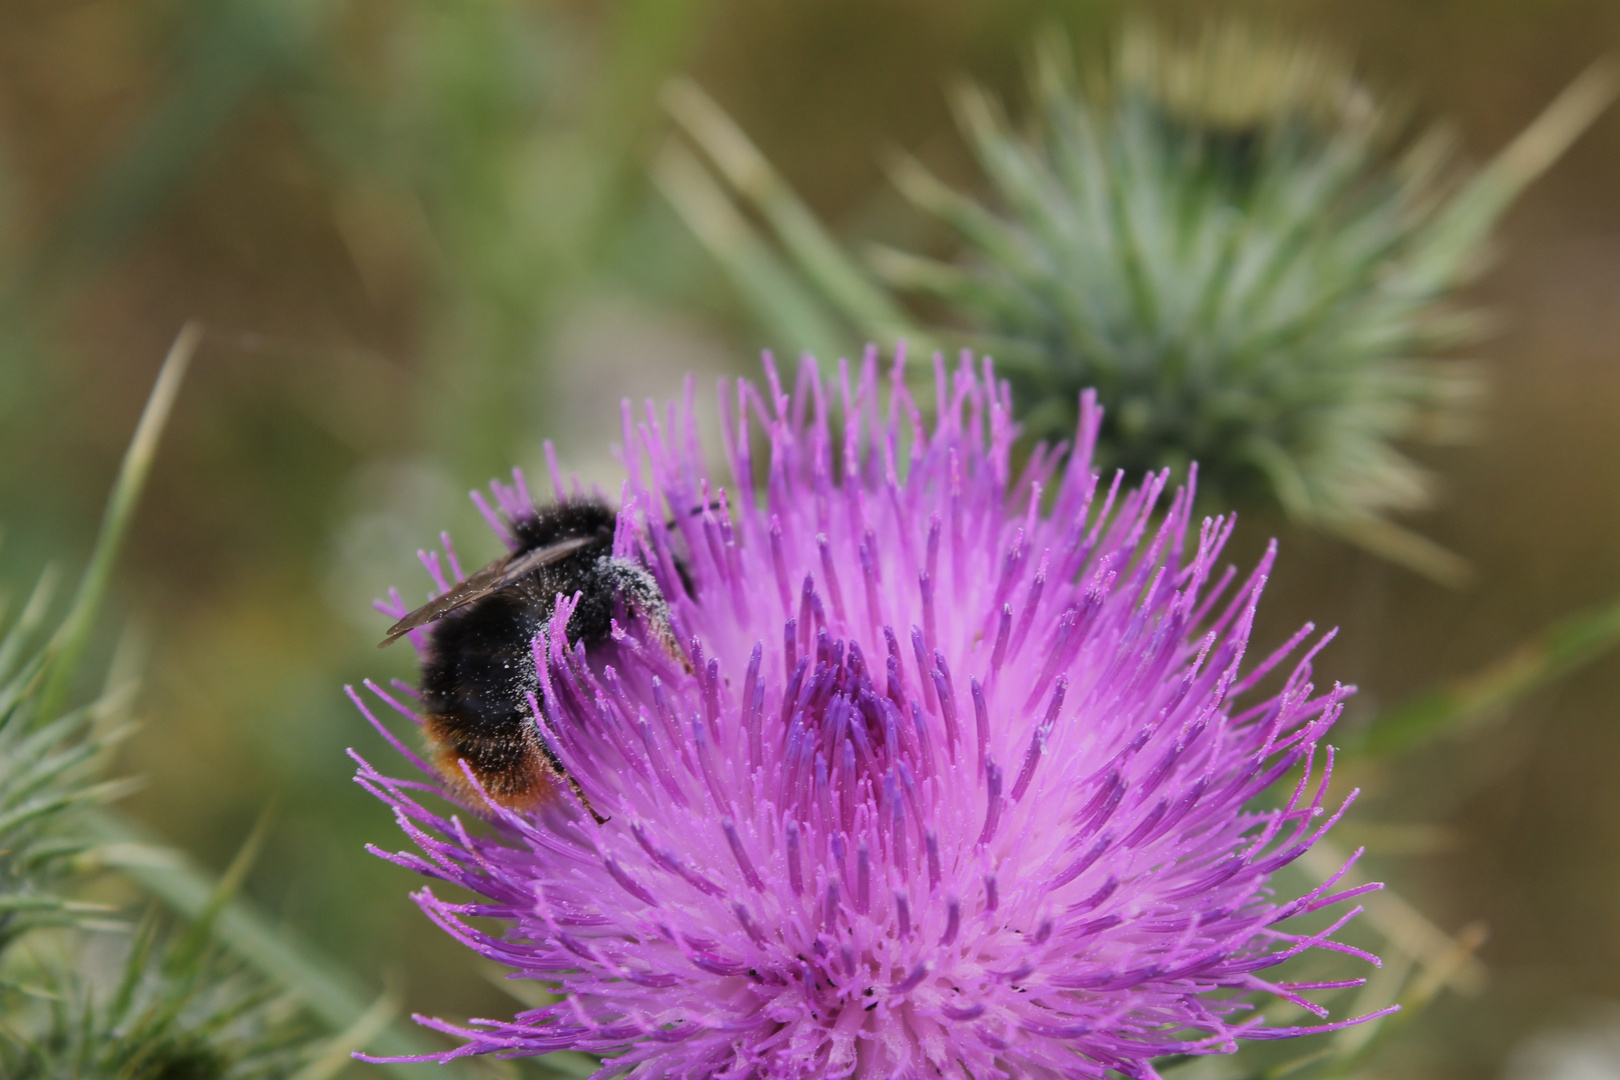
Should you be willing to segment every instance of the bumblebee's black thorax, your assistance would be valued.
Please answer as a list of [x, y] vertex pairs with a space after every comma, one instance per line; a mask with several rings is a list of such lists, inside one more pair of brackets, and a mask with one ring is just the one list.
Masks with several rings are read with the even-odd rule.
[[521, 554], [571, 539], [586, 538], [592, 541], [561, 560], [440, 619], [433, 625], [422, 675], [423, 702], [430, 713], [453, 715], [469, 728], [485, 731], [501, 730], [528, 717], [527, 693], [536, 690], [531, 642], [551, 618], [558, 595], [584, 594], [568, 626], [568, 640], [591, 644], [606, 638], [610, 630], [616, 593], [598, 565], [611, 551], [616, 520], [614, 511], [600, 503], [579, 501], [552, 505], [510, 523]]
[[[544, 723], [538, 724], [528, 697], [539, 690], [532, 642], [553, 619], [558, 598], [580, 597], [566, 625], [567, 643], [594, 646], [609, 638], [617, 611], [638, 618], [669, 655], [677, 656], [668, 605], [652, 575], [635, 559], [615, 559], [612, 554], [617, 512], [596, 500], [578, 500], [549, 505], [508, 523], [518, 545], [512, 555], [479, 572], [506, 583], [444, 613], [432, 623], [422, 671], [423, 728], [437, 765], [453, 788], [470, 797], [486, 797], [509, 807], [532, 807], [569, 785], [582, 805], [594, 814], [583, 792], [550, 749]], [[531, 553], [535, 570], [515, 579], [500, 575], [502, 568]], [[579, 540], [552, 563], [539, 553]], [[466, 783], [462, 769], [471, 769], [482, 795]]]

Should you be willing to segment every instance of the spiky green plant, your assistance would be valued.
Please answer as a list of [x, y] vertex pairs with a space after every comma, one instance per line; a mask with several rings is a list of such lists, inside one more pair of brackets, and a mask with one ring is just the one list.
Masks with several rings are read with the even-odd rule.
[[[256, 849], [257, 835], [182, 928], [151, 917], [134, 934], [116, 906], [81, 899], [103, 870], [165, 854], [119, 841], [109, 848], [105, 805], [133, 786], [128, 780], [101, 778], [112, 750], [133, 728], [134, 673], [125, 648], [116, 655], [99, 694], [89, 704], [73, 705], [77, 670], [98, 618], [112, 571], [199, 331], [188, 325], [171, 351], [127, 453], [95, 549], [70, 606], [51, 627], [54, 573], [46, 572], [14, 618], [0, 621], [0, 1075], [10, 1080], [239, 1080], [290, 1076], [302, 1066], [301, 1080], [335, 1076], [330, 1048], [307, 1037], [301, 999], [217, 948], [218, 929]], [[345, 1033], [341, 1053], [373, 1037], [392, 1015], [392, 998], [385, 1014], [374, 1010]]]
[[[200, 331], [192, 324], [175, 341], [128, 448], [91, 557], [67, 611], [51, 626], [54, 573], [46, 573], [13, 619], [0, 601], [0, 1076], [8, 1080], [253, 1080], [260, 1077], [329, 1080], [349, 1068], [356, 1047], [395, 1055], [425, 1054], [435, 1047], [412, 1030], [396, 1030], [398, 987], [371, 999], [356, 978], [236, 895], [261, 835], [256, 833], [227, 872], [218, 877], [105, 806], [133, 785], [101, 777], [114, 745], [133, 730], [134, 670], [126, 648], [116, 653], [100, 693], [83, 706], [76, 676], [100, 617], [113, 568]], [[168, 921], [150, 915], [138, 930], [130, 926], [120, 907], [83, 898], [126, 893], [132, 884], [175, 913]], [[530, 1071], [537, 1077], [588, 1075], [595, 1068], [556, 1054]], [[402, 1078], [445, 1073], [435, 1066], [391, 1065], [381, 1070]], [[334, 1034], [314, 1040], [316, 1027]]]
[[[266, 1008], [272, 996], [263, 980], [223, 967], [209, 948], [213, 918], [246, 868], [246, 856], [226, 879], [209, 911], [182, 933], [162, 933], [153, 919], [131, 938], [108, 905], [79, 901], [84, 876], [101, 862], [91, 813], [128, 789], [129, 782], [100, 778], [111, 748], [132, 729], [133, 678], [127, 663], [114, 662], [101, 694], [88, 705], [63, 708], [170, 406], [198, 336], [189, 326], [173, 348], [125, 461], [97, 547], [70, 608], [48, 633], [54, 575], [47, 573], [0, 635], [0, 1075], [21, 1080], [67, 1077], [114, 1080], [231, 1080], [284, 1075], [303, 1054], [292, 1023], [293, 1007]], [[83, 945], [90, 935], [129, 942], [117, 962], [99, 962]]]
[[51, 578], [48, 574], [36, 587], [26, 606], [0, 639], [0, 954], [28, 933], [45, 926], [72, 924], [101, 910], [97, 906], [74, 902], [59, 887], [72, 870], [75, 861], [95, 844], [83, 829], [82, 811], [116, 796], [126, 786], [117, 781], [98, 781], [96, 766], [111, 746], [128, 731], [128, 684], [121, 678], [112, 681], [99, 702], [53, 717], [39, 717], [35, 707], [48, 653], [31, 647], [49, 603]]
[[[1428, 506], [1434, 483], [1402, 445], [1453, 439], [1465, 430], [1477, 383], [1468, 365], [1438, 358], [1480, 337], [1485, 321], [1456, 295], [1485, 265], [1490, 230], [1509, 203], [1613, 97], [1616, 78], [1605, 68], [1589, 72], [1492, 164], [1474, 173], [1462, 167], [1442, 129], [1416, 137], [1332, 49], [1234, 21], [1216, 21], [1185, 37], [1133, 25], [1123, 33], [1110, 64], [1081, 79], [1067, 44], [1054, 35], [1037, 43], [1027, 116], [1015, 124], [992, 94], [969, 85], [956, 94], [957, 117], [989, 185], [985, 200], [950, 188], [910, 158], [898, 157], [890, 171], [904, 195], [955, 232], [960, 250], [947, 261], [879, 247], [869, 260], [877, 281], [852, 264], [835, 265], [783, 229], [782, 194], [734, 126], [688, 85], [671, 96], [672, 111], [742, 194], [760, 208], [816, 293], [861, 332], [886, 338], [907, 332], [930, 343], [959, 342], [991, 354], [1013, 381], [1027, 431], [1037, 437], [1063, 437], [1072, 430], [1079, 391], [1095, 386], [1108, 411], [1099, 447], [1108, 463], [1133, 471], [1198, 462], [1200, 487], [1213, 506], [1278, 507], [1298, 523], [1338, 534], [1442, 580], [1457, 582], [1467, 571], [1459, 558], [1392, 522], [1389, 515]], [[944, 326], [907, 316], [884, 287], [943, 302]], [[665, 185], [695, 225], [697, 202], [665, 163]]]
[[210, 923], [204, 920], [182, 930], [166, 929], [151, 917], [133, 935], [123, 934], [122, 948], [100, 962], [81, 940], [36, 943], [6, 965], [6, 973], [20, 982], [9, 988], [0, 1034], [0, 1074], [15, 1080], [52, 1080], [66, 1076], [88, 1080], [255, 1080], [289, 1076], [312, 1055], [308, 1027], [300, 1020], [298, 1003], [209, 946]]
[[99, 613], [115, 561], [152, 462], [160, 435], [200, 335], [198, 327], [187, 325], [171, 349], [123, 463], [95, 549], [67, 613], [48, 635], [44, 633], [55, 575], [47, 571], [21, 611], [0, 635], [0, 957], [25, 934], [39, 926], [68, 923], [94, 909], [67, 899], [57, 887], [76, 859], [94, 846], [84, 813], [127, 790], [127, 781], [99, 781], [97, 774], [111, 747], [129, 731], [133, 680], [124, 665], [115, 664], [101, 696], [88, 706], [62, 708]]

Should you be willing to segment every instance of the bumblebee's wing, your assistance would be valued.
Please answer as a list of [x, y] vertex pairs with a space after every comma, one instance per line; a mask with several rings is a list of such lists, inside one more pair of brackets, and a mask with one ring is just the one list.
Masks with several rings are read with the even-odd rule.
[[592, 542], [592, 538], [574, 538], [551, 545], [500, 559], [471, 575], [451, 588], [448, 592], [413, 611], [390, 627], [379, 648], [386, 647], [408, 632], [432, 622], [448, 613], [509, 585], [544, 566], [557, 562]]

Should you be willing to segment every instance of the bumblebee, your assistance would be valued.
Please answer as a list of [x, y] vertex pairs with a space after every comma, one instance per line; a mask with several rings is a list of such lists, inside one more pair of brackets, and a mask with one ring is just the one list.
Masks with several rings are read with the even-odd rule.
[[425, 733], [432, 749], [432, 760], [451, 787], [474, 803], [481, 801], [459, 765], [464, 761], [492, 801], [514, 809], [533, 808], [558, 793], [560, 783], [569, 783], [589, 810], [589, 804], [546, 744], [527, 699], [539, 687], [530, 643], [551, 619], [559, 596], [581, 596], [565, 630], [570, 644], [594, 645], [608, 638], [618, 608], [647, 622], [660, 642], [673, 651], [668, 606], [655, 580], [641, 564], [611, 555], [618, 513], [598, 500], [578, 499], [550, 504], [509, 522], [517, 548], [396, 622], [378, 647], [385, 647], [413, 629], [431, 625], [420, 681]]

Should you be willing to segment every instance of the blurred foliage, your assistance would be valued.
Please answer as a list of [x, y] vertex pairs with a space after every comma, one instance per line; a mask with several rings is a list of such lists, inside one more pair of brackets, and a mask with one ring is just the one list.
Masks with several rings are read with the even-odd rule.
[[[35, 940], [0, 960], [6, 980], [4, 1021], [0, 1023], [0, 1066], [8, 1079], [43, 1080], [71, 1077], [87, 1080], [246, 1080], [287, 1077], [320, 1054], [294, 996], [279, 993], [253, 973], [223, 959], [209, 940], [213, 927], [209, 912], [183, 930], [162, 926], [163, 920], [150, 916], [140, 927], [101, 936], [126, 939], [112, 956], [96, 955], [95, 941]], [[217, 911], [241, 876], [227, 873], [211, 907]]]
[[[1030, 70], [1030, 119], [1015, 127], [995, 97], [971, 84], [956, 93], [958, 120], [997, 199], [993, 208], [942, 183], [914, 159], [896, 154], [890, 173], [905, 197], [958, 234], [964, 253], [951, 263], [880, 245], [871, 252], [872, 276], [843, 254], [735, 125], [693, 84], [676, 84], [668, 108], [729, 183], [767, 222], [804, 284], [768, 262], [762, 244], [680, 149], [668, 150], [661, 173], [664, 188], [768, 323], [788, 332], [802, 325], [813, 294], [862, 334], [887, 342], [908, 337], [928, 349], [953, 342], [993, 356], [1012, 382], [1027, 434], [1056, 441], [1072, 433], [1080, 391], [1094, 387], [1107, 410], [1099, 443], [1102, 464], [1133, 474], [1198, 462], [1200, 491], [1214, 509], [1276, 504], [1298, 523], [1334, 532], [1438, 580], [1461, 585], [1469, 572], [1460, 558], [1389, 520], [1389, 514], [1430, 505], [1432, 478], [1396, 444], [1455, 439], [1468, 424], [1474, 377], [1461, 365], [1431, 358], [1482, 337], [1483, 317], [1458, 303], [1457, 292], [1481, 271], [1490, 231], [1509, 205], [1616, 96], [1620, 74], [1602, 65], [1580, 79], [1485, 170], [1463, 175], [1444, 129], [1410, 139], [1397, 111], [1371, 94], [1338, 51], [1249, 22], [1211, 17], [1197, 33], [1179, 35], [1136, 22], [1123, 31], [1110, 68], [1077, 73], [1070, 44], [1058, 34], [1041, 38]], [[883, 286], [936, 299], [948, 317], [938, 326], [910, 315]]]
[[115, 1080], [232, 1080], [285, 1075], [309, 1046], [297, 1027], [294, 1000], [277, 1005], [263, 979], [216, 964], [210, 943], [214, 917], [239, 885], [252, 854], [245, 850], [188, 929], [161, 933], [154, 920], [135, 933], [120, 961], [96, 963], [88, 938], [97, 929], [105, 936], [128, 936], [111, 906], [79, 900], [87, 877], [107, 861], [93, 831], [93, 811], [130, 790], [130, 782], [99, 780], [113, 746], [130, 732], [134, 679], [128, 662], [114, 663], [102, 694], [88, 705], [62, 710], [89, 630], [98, 620], [108, 580], [196, 339], [188, 328], [169, 355], [114, 487], [103, 529], [75, 599], [53, 634], [41, 635], [50, 605], [49, 577], [34, 589], [29, 601], [0, 638], [0, 1025], [0, 1073], [16, 1080], [75, 1077]]
[[173, 73], [115, 155], [43, 229], [16, 230], [20, 243], [9, 248], [13, 334], [27, 334], [160, 217], [220, 147], [268, 105], [274, 109], [328, 188], [333, 222], [365, 288], [381, 303], [409, 290], [428, 297], [422, 378], [430, 415], [397, 417], [422, 422], [441, 461], [471, 473], [503, 469], [545, 413], [536, 407], [535, 365], [559, 307], [623, 252], [623, 232], [634, 223], [638, 141], [656, 112], [652, 92], [683, 54], [702, 0], [630, 0], [585, 27], [546, 5], [428, 0], [382, 5], [356, 0], [226, 0], [185, 4], [174, 14]]
[[605, 13], [593, 56], [555, 13], [534, 5], [424, 2], [402, 6], [366, 29], [377, 58], [350, 65], [349, 84], [376, 86], [370, 94], [319, 99], [308, 118], [340, 168], [337, 223], [369, 288], [386, 289], [403, 253], [430, 274], [424, 394], [433, 414], [424, 418], [441, 463], [461, 475], [504, 470], [545, 416], [536, 367], [562, 305], [578, 297], [619, 253], [627, 224], [633, 222], [638, 140], [653, 116], [650, 93], [680, 58], [702, 6], [697, 0], [634, 0]]
[[[107, 588], [199, 334], [188, 324], [169, 351], [113, 486], [99, 536], [72, 602], [52, 633], [42, 633], [53, 599], [49, 572], [0, 636], [0, 1066], [5, 1077], [128, 1080], [249, 1080], [260, 1077], [324, 1080], [348, 1068], [355, 1047], [393, 1055], [420, 1055], [436, 1048], [413, 1031], [388, 1030], [398, 1011], [398, 993], [389, 990], [368, 1006], [346, 974], [236, 896], [261, 844], [264, 819], [223, 875], [215, 877], [104, 807], [140, 786], [130, 779], [101, 780], [115, 746], [132, 732], [136, 676], [127, 646], [114, 658], [102, 693], [89, 704], [63, 710], [88, 638], [101, 616]], [[116, 906], [79, 899], [107, 870], [119, 873], [185, 916], [183, 929], [152, 915], [131, 935]], [[306, 1015], [335, 1032], [329, 1043], [314, 1040]], [[422, 1067], [384, 1066], [384, 1071], [411, 1077]], [[568, 1075], [539, 1066], [534, 1075]]]
[[1478, 671], [1425, 692], [1370, 719], [1351, 741], [1350, 752], [1372, 756], [1389, 756], [1414, 750], [1435, 739], [1464, 737], [1481, 721], [1501, 714], [1530, 693], [1557, 682], [1604, 655], [1620, 641], [1620, 601], [1597, 609], [1567, 617], [1523, 642], [1517, 648]]

